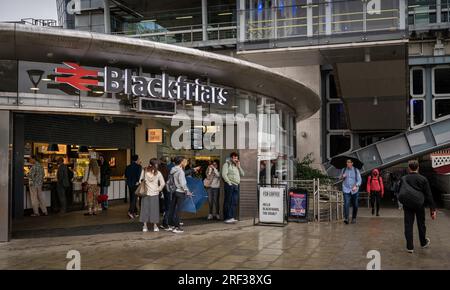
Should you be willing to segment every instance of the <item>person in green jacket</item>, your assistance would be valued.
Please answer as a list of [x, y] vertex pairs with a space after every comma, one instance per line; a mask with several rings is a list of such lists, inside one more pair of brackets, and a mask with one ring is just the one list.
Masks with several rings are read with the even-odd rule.
[[238, 221], [236, 218], [237, 209], [239, 197], [239, 193], [240, 177], [244, 176], [244, 172], [240, 165], [239, 156], [236, 152], [230, 153], [230, 159], [225, 162], [222, 168], [222, 177], [224, 181], [224, 189], [225, 193], [224, 198], [224, 223], [234, 223]]

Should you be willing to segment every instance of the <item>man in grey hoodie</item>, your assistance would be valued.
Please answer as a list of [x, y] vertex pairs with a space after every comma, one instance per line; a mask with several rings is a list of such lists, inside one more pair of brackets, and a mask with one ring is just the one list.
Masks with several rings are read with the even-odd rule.
[[[187, 159], [181, 156], [177, 156], [174, 161], [175, 165], [171, 170], [169, 174], [173, 176], [173, 181], [175, 185], [176, 189], [172, 196], [172, 200], [169, 212], [169, 224], [173, 227], [172, 232], [177, 233], [182, 233], [183, 230], [180, 224], [180, 211], [181, 207], [186, 197], [193, 194], [188, 190], [184, 169], [187, 163]], [[169, 230], [171, 229], [169, 226]], [[170, 176], [169, 181], [170, 183]]]

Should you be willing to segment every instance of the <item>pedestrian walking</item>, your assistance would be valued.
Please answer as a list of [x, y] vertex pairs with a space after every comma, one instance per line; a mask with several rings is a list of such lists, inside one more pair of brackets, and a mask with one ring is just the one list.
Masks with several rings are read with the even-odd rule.
[[[99, 162], [101, 174], [100, 195], [104, 195], [107, 196], [108, 194], [108, 189], [110, 185], [111, 172], [111, 168], [109, 164], [108, 160], [105, 159], [103, 155], [99, 157]], [[102, 202], [101, 207], [102, 205], [102, 210], [107, 210], [108, 208], [108, 201], [106, 200]]]
[[376, 208], [376, 216], [379, 216], [380, 204], [380, 200], [383, 198], [384, 194], [384, 189], [383, 178], [381, 177], [378, 169], [373, 169], [367, 180], [367, 185], [366, 190], [370, 197], [370, 202], [372, 210], [372, 215], [374, 215], [375, 214], [375, 210]]
[[341, 172], [341, 179], [343, 179], [342, 185], [342, 189], [344, 196], [344, 223], [347, 224], [349, 223], [349, 209], [351, 204], [353, 209], [352, 214], [352, 218], [351, 222], [353, 225], [356, 221], [359, 203], [359, 188], [362, 182], [361, 175], [359, 169], [353, 166], [353, 162], [350, 158], [346, 162], [346, 168], [343, 168]]
[[67, 210], [67, 200], [66, 193], [70, 186], [70, 184], [67, 165], [64, 164], [64, 158], [60, 156], [57, 160], [58, 165], [57, 174], [57, 192], [60, 208], [60, 213], [65, 213]]
[[406, 242], [406, 249], [408, 253], [414, 253], [413, 234], [414, 219], [416, 218], [417, 222], [420, 244], [422, 248], [426, 248], [430, 246], [430, 239], [426, 236], [425, 213], [425, 207], [429, 205], [431, 218], [436, 219], [436, 207], [432, 195], [430, 185], [426, 177], [420, 174], [419, 173], [419, 163], [415, 160], [411, 160], [408, 164], [409, 173], [401, 178], [400, 186], [399, 199], [403, 205], [404, 217], [404, 231]]

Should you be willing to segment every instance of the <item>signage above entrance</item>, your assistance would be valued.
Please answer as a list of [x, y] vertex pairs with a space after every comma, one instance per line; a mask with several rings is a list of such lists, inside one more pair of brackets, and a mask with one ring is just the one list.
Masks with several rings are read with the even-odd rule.
[[[132, 97], [162, 99], [177, 101], [182, 100], [200, 103], [205, 103], [225, 105], [232, 92], [228, 89], [214, 86], [203, 83], [198, 78], [193, 81], [189, 81], [184, 77], [170, 78], [168, 74], [163, 72], [160, 77], [152, 77], [140, 76], [135, 74], [132, 69], [121, 69], [106, 66], [103, 71], [99, 71], [92, 69], [86, 69], [73, 62], [64, 62], [65, 67], [57, 67], [54, 72], [58, 74], [54, 79], [56, 83], [67, 84], [80, 91], [93, 91], [92, 86], [103, 86], [106, 93], [122, 93]], [[99, 77], [103, 77], [104, 81], [100, 82]]]

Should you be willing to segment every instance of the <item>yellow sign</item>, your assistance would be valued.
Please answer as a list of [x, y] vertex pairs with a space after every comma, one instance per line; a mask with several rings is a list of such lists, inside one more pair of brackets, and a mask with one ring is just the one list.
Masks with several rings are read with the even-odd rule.
[[146, 134], [146, 142], [149, 143], [163, 143], [164, 139], [164, 134], [163, 129], [147, 129]]

